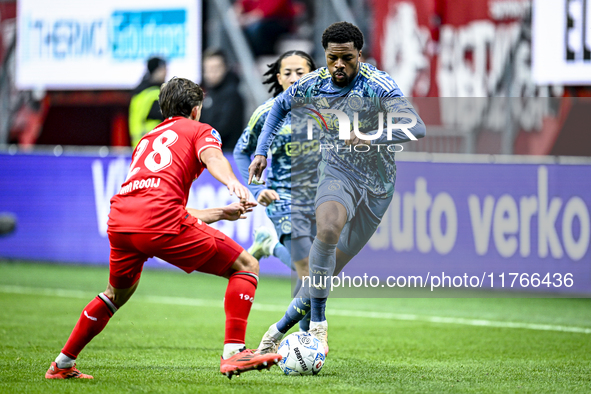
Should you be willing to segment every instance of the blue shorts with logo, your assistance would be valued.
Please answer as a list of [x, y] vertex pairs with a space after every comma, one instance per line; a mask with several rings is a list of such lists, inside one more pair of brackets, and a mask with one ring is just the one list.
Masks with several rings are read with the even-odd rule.
[[315, 202], [315, 208], [328, 201], [335, 201], [341, 203], [347, 210], [347, 221], [341, 233], [337, 246], [341, 251], [350, 256], [354, 256], [358, 254], [375, 232], [388, 208], [392, 199], [392, 195], [381, 197], [377, 197], [370, 194], [356, 182], [350, 178], [346, 172], [322, 162], [318, 166], [319, 176], [319, 182]]
[[307, 207], [307, 209], [297, 209], [292, 210], [291, 204], [285, 204], [280, 205], [275, 202], [267, 207], [267, 215], [273, 223], [280, 242], [284, 236], [290, 236], [292, 241], [292, 246], [290, 251], [293, 261], [299, 261], [308, 256], [311, 245], [316, 233], [316, 227], [315, 212]]

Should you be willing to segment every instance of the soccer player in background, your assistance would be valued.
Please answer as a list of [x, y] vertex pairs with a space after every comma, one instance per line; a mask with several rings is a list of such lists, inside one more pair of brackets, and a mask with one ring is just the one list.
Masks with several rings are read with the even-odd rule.
[[[249, 189], [260, 204], [266, 207], [266, 213], [273, 223], [280, 240], [276, 239], [269, 229], [262, 227], [255, 231], [254, 243], [248, 251], [258, 259], [272, 255], [277, 256], [288, 268], [296, 270], [299, 278], [308, 274], [308, 255], [315, 232], [315, 220], [313, 208], [313, 194], [301, 197], [309, 201], [297, 201], [300, 205], [296, 211], [292, 211], [292, 176], [304, 177], [310, 191], [317, 185], [317, 174], [313, 171], [306, 171], [301, 174], [292, 174], [292, 154], [303, 154], [292, 146], [292, 131], [290, 114], [288, 114], [270, 148], [272, 155], [271, 166], [267, 177], [266, 186], [261, 184], [249, 184]], [[234, 149], [234, 157], [244, 181], [248, 182], [248, 168], [264, 123], [276, 97], [303, 76], [316, 68], [314, 61], [307, 53], [297, 50], [292, 50], [281, 55], [276, 62], [269, 65], [268, 71], [263, 75], [268, 78], [263, 82], [270, 85], [269, 91], [274, 96], [255, 110]], [[308, 331], [309, 320], [303, 318], [300, 322], [300, 330]], [[313, 161], [310, 166], [317, 167], [317, 154], [312, 153], [305, 158]]]
[[[220, 372], [230, 377], [241, 372], [269, 367], [282, 358], [278, 355], [257, 355], [244, 346], [247, 321], [258, 282], [259, 262], [227, 236], [206, 224], [221, 220], [238, 220], [257, 203], [248, 202], [248, 189], [238, 181], [221, 150], [222, 141], [217, 131], [207, 124], [199, 123], [204, 93], [200, 86], [186, 79], [175, 77], [163, 85], [160, 95], [160, 108], [166, 120], [141, 139], [133, 154], [129, 173], [119, 192], [112, 198], [108, 224], [108, 234], [111, 248], [108, 285], [106, 291], [100, 294], [86, 306], [64, 347], [45, 375], [48, 379], [93, 378], [76, 369], [76, 359], [82, 350], [106, 325], [115, 312], [127, 302], [138, 286], [144, 262], [150, 257], [156, 256], [188, 272], [199, 271], [229, 278], [224, 301], [226, 320], [225, 338], [220, 368]], [[186, 207], [190, 186], [205, 168], [241, 200], [226, 207], [197, 210]]]
[[[376, 149], [375, 144], [395, 144], [410, 141], [410, 137], [400, 129], [395, 129], [390, 140], [384, 135], [371, 141], [369, 132], [367, 140], [362, 140], [352, 130], [349, 140], [338, 140], [339, 132], [333, 126], [320, 133], [320, 143], [334, 148], [322, 150], [322, 160], [319, 166], [319, 182], [315, 200], [317, 233], [309, 253], [309, 271], [312, 284], [309, 288], [311, 315], [310, 332], [322, 342], [327, 353], [328, 349], [325, 307], [329, 291], [328, 286], [314, 285], [339, 272], [364, 246], [376, 230], [392, 199], [396, 174], [394, 153], [386, 149]], [[388, 74], [360, 61], [363, 38], [361, 31], [355, 26], [347, 22], [339, 22], [331, 25], [323, 32], [322, 39], [327, 65], [301, 78], [275, 100], [259, 138], [254, 159], [249, 168], [249, 184], [255, 177], [259, 179], [266, 165], [266, 155], [269, 147], [291, 109], [291, 100], [321, 98], [329, 99], [338, 106], [352, 98], [373, 98], [372, 103], [385, 101], [393, 107], [385, 108], [389, 112], [403, 112], [416, 116], [416, 125], [408, 130], [418, 139], [425, 135], [425, 125]], [[283, 336], [296, 322], [296, 317], [288, 312], [299, 302], [296, 296], [282, 320], [271, 326], [265, 334], [257, 351], [263, 354], [267, 352], [273, 353]], [[369, 151], [362, 153], [351, 154], [350, 147], [367, 144]], [[401, 117], [401, 123], [410, 124], [409, 118]]]

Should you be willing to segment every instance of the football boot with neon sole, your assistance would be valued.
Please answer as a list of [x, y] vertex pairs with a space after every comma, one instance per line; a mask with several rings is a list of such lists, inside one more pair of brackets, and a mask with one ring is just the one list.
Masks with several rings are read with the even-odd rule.
[[52, 362], [52, 363], [45, 375], [45, 378], [50, 379], [93, 379], [93, 376], [81, 373], [76, 367], [76, 363], [75, 365], [69, 368], [58, 368], [56, 362]]
[[254, 231], [254, 241], [252, 245], [248, 250], [249, 255], [250, 254], [258, 260], [262, 258], [268, 257], [273, 254], [273, 249], [277, 242], [277, 239], [269, 229], [265, 227], [260, 227]]
[[269, 369], [283, 358], [281, 355], [272, 353], [263, 355], [261, 354], [255, 354], [253, 350], [249, 349], [246, 349], [238, 353], [227, 359], [221, 359], [220, 368], [220, 373], [225, 375], [230, 379], [235, 375], [240, 375], [240, 373], [255, 370]]

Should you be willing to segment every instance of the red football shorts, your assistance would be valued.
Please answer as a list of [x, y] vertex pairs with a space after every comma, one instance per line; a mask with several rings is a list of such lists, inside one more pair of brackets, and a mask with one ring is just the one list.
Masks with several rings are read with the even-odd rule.
[[110, 256], [110, 273], [109, 282], [114, 288], [123, 289], [131, 287], [139, 280], [145, 261], [149, 258], [155, 256], [189, 273], [196, 271], [222, 276], [236, 260], [238, 256], [244, 249], [234, 241], [219, 231], [198, 220], [189, 214], [181, 223], [181, 230], [179, 234], [129, 233], [108, 232], [111, 249]]

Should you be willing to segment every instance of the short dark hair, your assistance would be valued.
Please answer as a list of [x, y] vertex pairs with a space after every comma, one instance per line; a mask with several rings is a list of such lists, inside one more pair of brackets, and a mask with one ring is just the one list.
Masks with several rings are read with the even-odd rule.
[[190, 117], [193, 107], [201, 105], [203, 99], [203, 90], [199, 85], [185, 78], [180, 78], [174, 77], [166, 83], [162, 84], [159, 97], [159, 105], [164, 118], [168, 118], [174, 116]]
[[282, 60], [288, 57], [296, 55], [306, 60], [311, 72], [312, 71], [315, 70], [316, 66], [314, 61], [308, 53], [298, 50], [292, 50], [284, 53], [280, 56], [276, 62], [267, 65], [269, 69], [265, 72], [263, 76], [268, 78], [263, 81], [263, 84], [271, 84], [268, 91], [273, 94], [273, 98], [277, 96], [283, 91], [283, 87], [280, 85], [276, 75], [280, 73], [281, 65]]
[[225, 53], [222, 49], [215, 47], [210, 47], [204, 51], [203, 58], [203, 60], [205, 60], [212, 57], [219, 57], [223, 59], [224, 64], [227, 64], [227, 57]]
[[358, 50], [362, 49], [364, 42], [364, 38], [362, 33], [358, 27], [348, 22], [337, 22], [330, 25], [322, 34], [322, 45], [324, 49], [327, 49], [329, 43], [345, 44], [343, 43], [353, 42], [354, 47]]
[[151, 57], [147, 62], [147, 67], [149, 74], [153, 74], [155, 70], [162, 66], [166, 66], [166, 61], [163, 59], [159, 57]]

